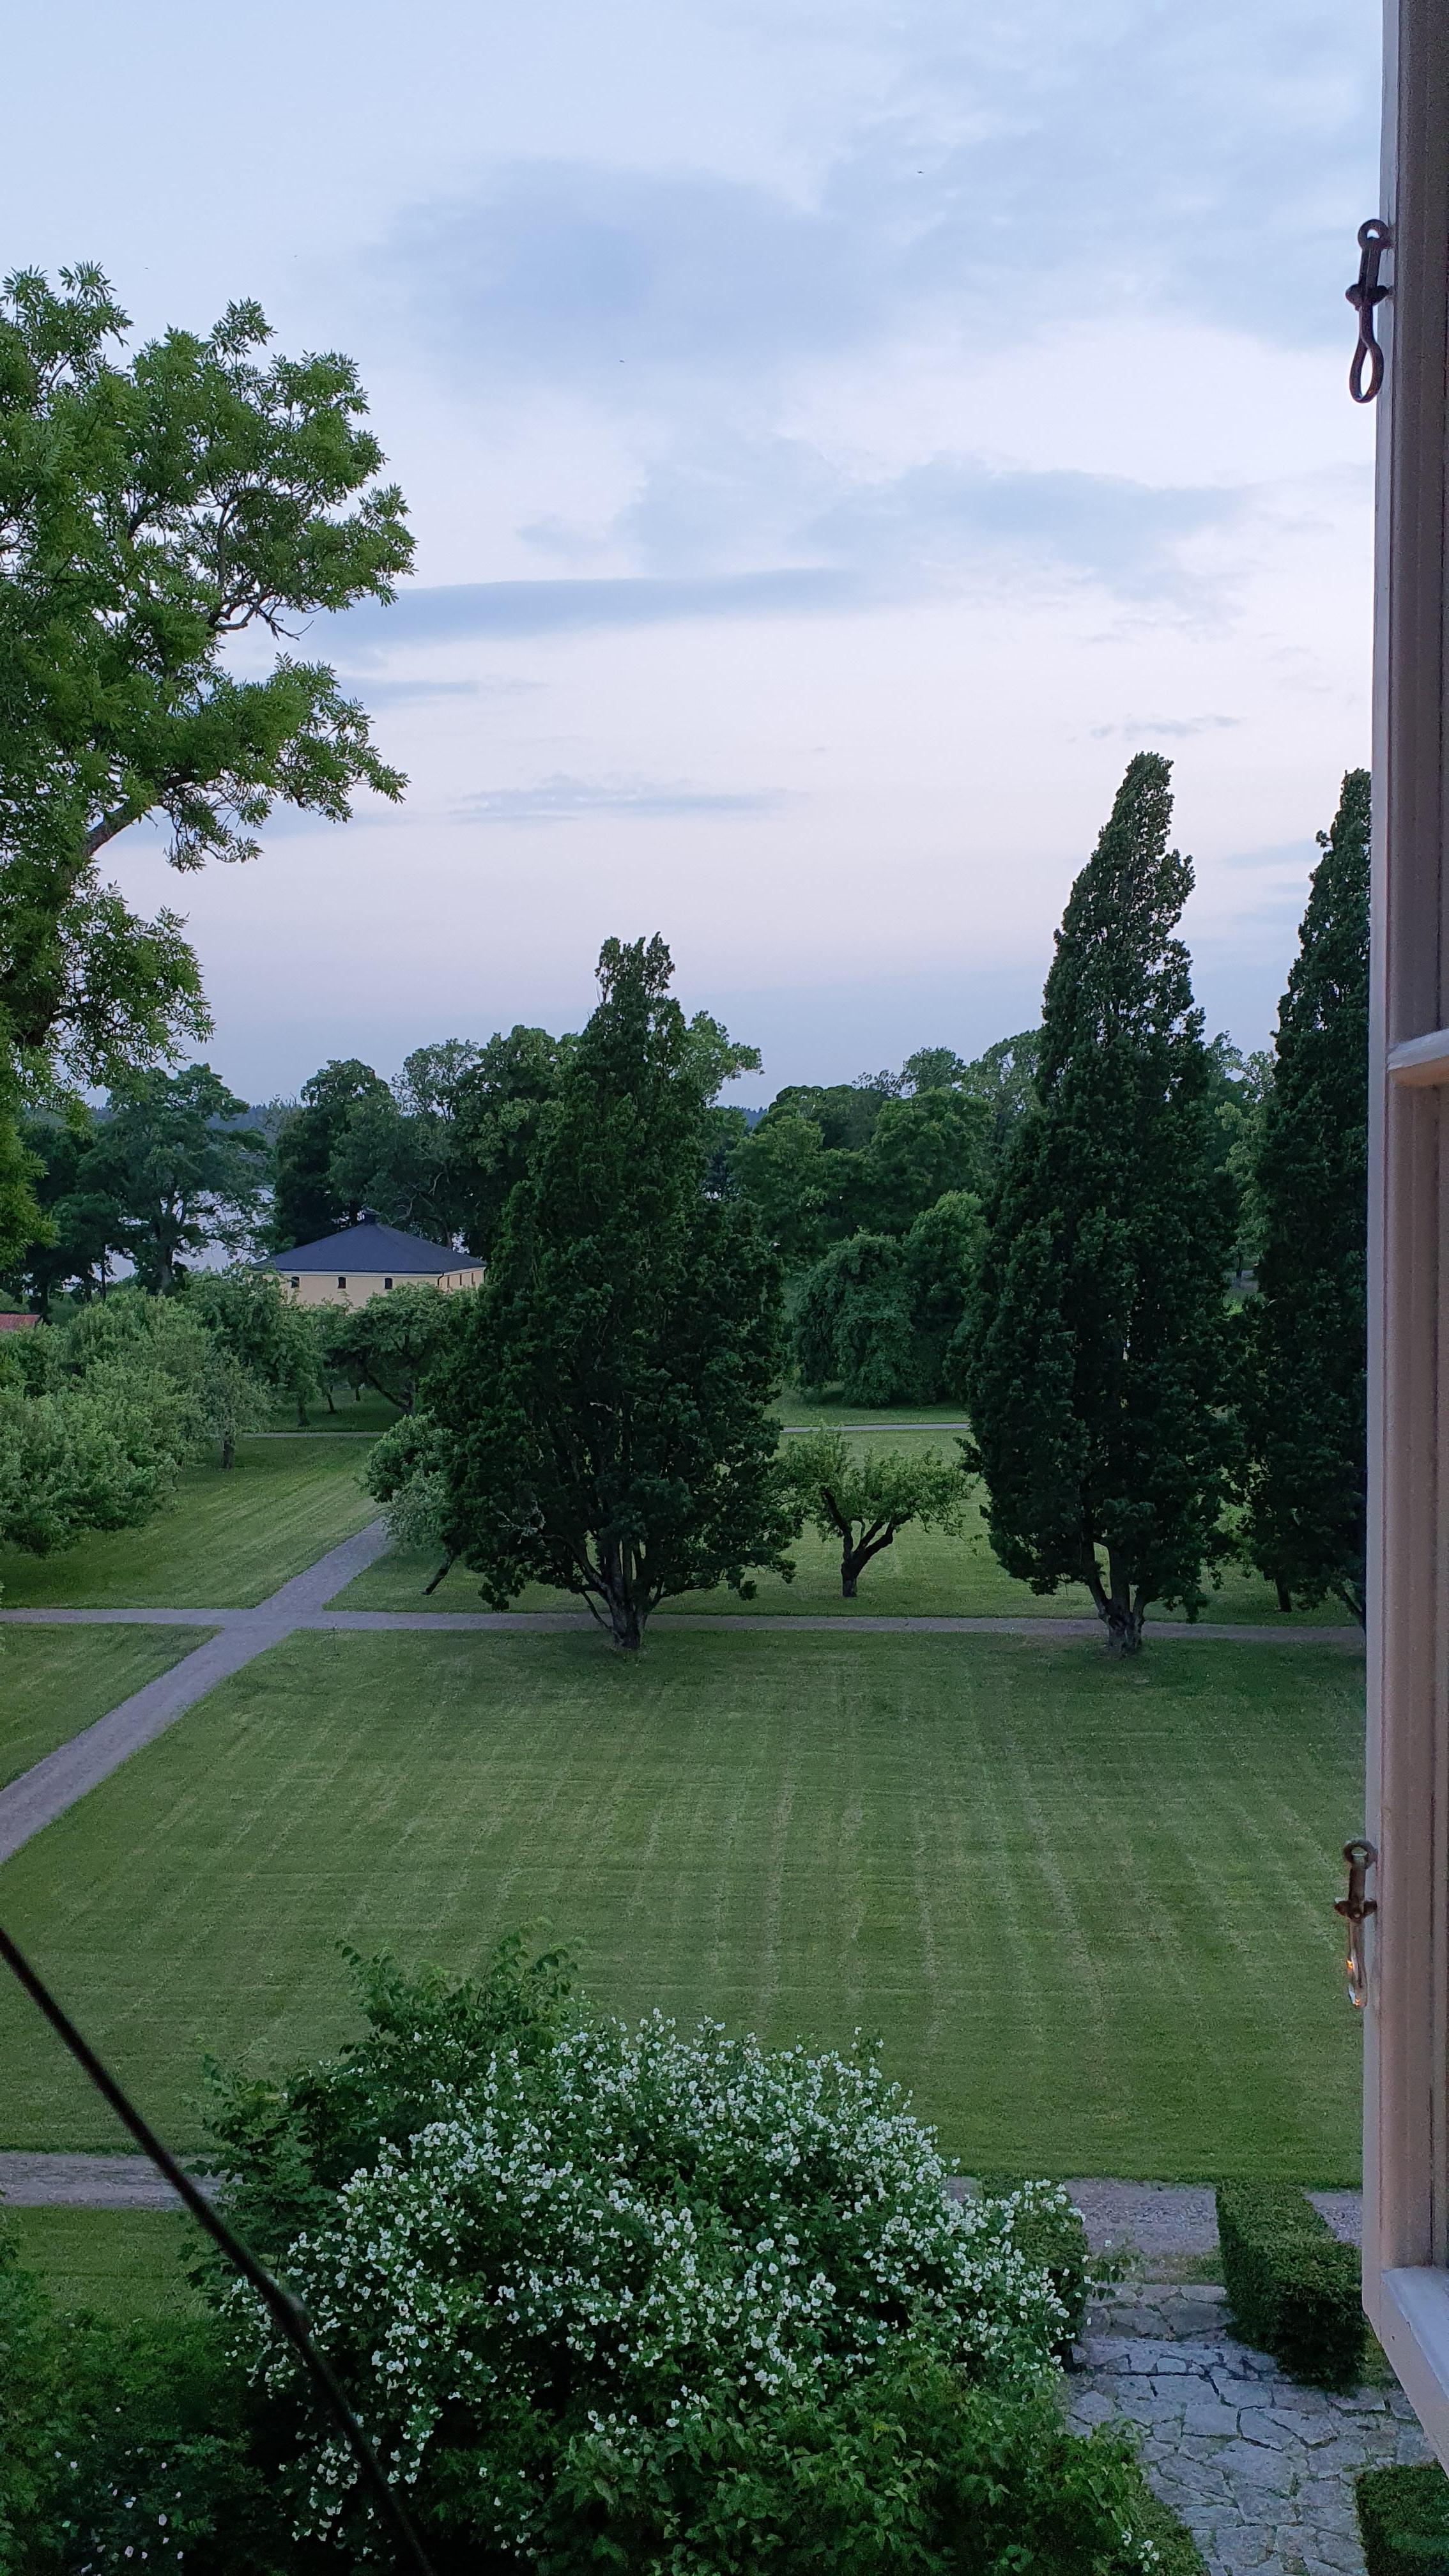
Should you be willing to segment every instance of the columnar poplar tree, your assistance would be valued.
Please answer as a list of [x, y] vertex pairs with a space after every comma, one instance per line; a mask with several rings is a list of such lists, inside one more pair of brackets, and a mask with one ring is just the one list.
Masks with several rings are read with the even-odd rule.
[[1312, 1604], [1332, 1593], [1364, 1619], [1366, 1479], [1366, 1200], [1370, 776], [1364, 769], [1346, 773], [1332, 831], [1317, 835], [1322, 852], [1301, 927], [1300, 948], [1280, 1007], [1272, 1085], [1263, 1104], [1255, 1177], [1262, 1224], [1256, 1296], [1244, 1312], [1247, 1471], [1246, 1547], [1252, 1561], [1278, 1586], [1281, 1600]]
[[746, 1567], [790, 1568], [783, 1552], [795, 1524], [775, 1468], [778, 1426], [766, 1409], [777, 1383], [782, 1328], [780, 1271], [747, 1201], [707, 1195], [708, 1105], [725, 1077], [759, 1060], [702, 1015], [689, 1023], [668, 992], [672, 961], [658, 938], [628, 946], [609, 940], [599, 959], [600, 1003], [569, 1056], [526, 1175], [512, 1191], [482, 1287], [424, 1395], [438, 1428], [446, 1501], [439, 1530], [444, 1549], [478, 1571], [485, 1597], [502, 1608], [532, 1579], [578, 1594], [623, 1649], [638, 1649], [649, 1613], [667, 1595], [724, 1582], [747, 1592]]
[[1114, 1652], [1136, 1652], [1150, 1601], [1199, 1608], [1204, 1567], [1218, 1551], [1228, 1438], [1221, 1415], [1226, 1349], [1224, 1286], [1231, 1223], [1226, 1184], [1209, 1169], [1210, 1063], [1177, 924], [1192, 883], [1191, 862], [1170, 848], [1170, 763], [1144, 752], [1131, 761], [1095, 853], [1072, 888], [1045, 991], [1037, 1096], [1017, 1126], [991, 1206], [967, 1390], [993, 1548], [1006, 1569], [1044, 1595], [1078, 1582], [1090, 1591]]

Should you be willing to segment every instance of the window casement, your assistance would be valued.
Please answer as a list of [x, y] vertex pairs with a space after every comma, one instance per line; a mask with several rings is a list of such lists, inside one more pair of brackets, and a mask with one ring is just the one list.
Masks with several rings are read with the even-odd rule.
[[345, 1290], [347, 1286], [347, 1280], [345, 1275], [338, 1275], [337, 1280], [338, 1289]]
[[1449, 759], [1446, 547], [1449, 483], [1449, 14], [1442, 0], [1387, 0], [1383, 214], [1393, 236], [1379, 325], [1387, 359], [1378, 422], [1374, 730], [1373, 991], [1370, 1076], [1368, 1724], [1366, 1832], [1377, 1859], [1370, 1871], [1365, 2083], [1364, 2304], [1438, 2453], [1449, 2464], [1449, 916]]

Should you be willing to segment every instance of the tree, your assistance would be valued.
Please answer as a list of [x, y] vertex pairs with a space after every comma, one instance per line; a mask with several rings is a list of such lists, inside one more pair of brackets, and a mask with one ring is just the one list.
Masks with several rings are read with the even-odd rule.
[[357, 1221], [362, 1202], [338, 1192], [332, 1166], [356, 1104], [377, 1101], [391, 1105], [387, 1084], [368, 1066], [355, 1059], [330, 1060], [302, 1085], [299, 1107], [286, 1119], [275, 1148], [273, 1200], [267, 1231], [268, 1248], [276, 1252], [316, 1240]]
[[824, 1540], [840, 1540], [842, 1597], [856, 1598], [860, 1573], [875, 1556], [893, 1544], [900, 1530], [913, 1523], [959, 1535], [969, 1497], [969, 1482], [963, 1465], [931, 1451], [904, 1456], [888, 1452], [854, 1451], [842, 1433], [830, 1429], [789, 1441], [784, 1462], [786, 1486]]
[[262, 360], [271, 333], [255, 303], [235, 303], [206, 338], [177, 329], [119, 359], [129, 323], [98, 268], [63, 270], [59, 293], [34, 271], [14, 274], [0, 291], [0, 832], [6, 860], [0, 999], [18, 1048], [46, 1049], [60, 1033], [87, 1053], [156, 1043], [177, 1003], [196, 992], [190, 951], [172, 947], [180, 924], [142, 925], [100, 887], [94, 861], [109, 841], [154, 813], [166, 819], [175, 867], [256, 856], [255, 834], [279, 799], [341, 821], [358, 785], [395, 799], [404, 783], [372, 749], [366, 710], [340, 694], [332, 670], [279, 654], [265, 676], [242, 679], [231, 665], [229, 639], [244, 632], [279, 638], [288, 619], [391, 596], [412, 555], [400, 492], [375, 480], [382, 461], [353, 364], [341, 356]]
[[1211, 1168], [1211, 1069], [1177, 924], [1192, 883], [1191, 863], [1167, 847], [1171, 816], [1168, 762], [1140, 753], [1129, 766], [1095, 853], [1072, 888], [1046, 987], [1037, 1101], [1020, 1118], [991, 1207], [966, 1385], [993, 1546], [1005, 1569], [1045, 1595], [1072, 1581], [1088, 1588], [1115, 1651], [1136, 1652], [1149, 1601], [1180, 1602], [1191, 1617], [1201, 1603], [1203, 1568], [1218, 1554], [1230, 1440], [1225, 1420], [1225, 1277], [1232, 1219], [1226, 1179]]
[[860, 1232], [833, 1246], [805, 1277], [795, 1300], [792, 1335], [795, 1374], [802, 1388], [816, 1393], [838, 1383], [843, 1401], [853, 1404], [932, 1403], [953, 1392], [961, 1369], [965, 1320], [980, 1262], [982, 1221], [980, 1201], [971, 1192], [948, 1192], [918, 1216], [904, 1237]]
[[[255, 303], [235, 303], [206, 337], [175, 329], [126, 356], [127, 320], [97, 267], [63, 270], [58, 291], [34, 271], [12, 275], [0, 293], [0, 1058], [40, 1080], [60, 1064], [72, 1079], [115, 1084], [209, 1030], [196, 961], [173, 910], [142, 921], [98, 871], [100, 852], [128, 828], [155, 817], [168, 828], [173, 867], [249, 858], [277, 800], [343, 821], [358, 786], [395, 800], [405, 783], [373, 749], [366, 709], [340, 692], [333, 670], [278, 649], [269, 670], [243, 677], [233, 661], [233, 637], [286, 641], [288, 620], [392, 595], [412, 553], [399, 491], [376, 482], [382, 451], [360, 420], [367, 406], [353, 366], [345, 357], [263, 358], [271, 333]], [[13, 1126], [0, 1141], [0, 1168], [14, 1161]]]
[[443, 1349], [450, 1331], [457, 1328], [461, 1311], [456, 1301], [471, 1292], [459, 1291], [448, 1295], [427, 1283], [406, 1283], [354, 1309], [334, 1305], [321, 1310], [324, 1364], [357, 1385], [367, 1384], [406, 1414], [414, 1412], [422, 1380]]
[[1250, 1560], [1278, 1586], [1282, 1600], [1312, 1604], [1332, 1594], [1365, 1619], [1367, 1093], [1370, 775], [1359, 769], [1346, 774], [1332, 831], [1317, 835], [1321, 851], [1279, 1015], [1272, 1081], [1262, 1102], [1255, 1176], [1261, 1219], [1256, 1295], [1244, 1310], [1243, 1400], [1247, 1449], [1245, 1544]]
[[916, 1218], [904, 1240], [903, 1253], [910, 1288], [913, 1344], [912, 1401], [933, 1403], [956, 1394], [965, 1365], [969, 1318], [979, 1274], [985, 1233], [981, 1199], [971, 1191], [947, 1191]]
[[556, 1098], [564, 1067], [577, 1040], [569, 1036], [556, 1038], [544, 1029], [516, 1024], [510, 1032], [493, 1035], [460, 1077], [453, 1097], [458, 1133], [459, 1191], [458, 1228], [475, 1257], [487, 1259], [512, 1188], [524, 1177], [548, 1105]]
[[831, 1247], [803, 1282], [794, 1316], [793, 1345], [796, 1374], [803, 1389], [816, 1395], [838, 1381], [846, 1403], [885, 1406], [908, 1398], [912, 1388], [914, 1354], [910, 1283], [901, 1244], [892, 1236], [862, 1231]]
[[903, 1090], [910, 1094], [937, 1090], [951, 1090], [962, 1083], [971, 1068], [953, 1049], [941, 1046], [918, 1049], [904, 1061], [899, 1079]]
[[245, 1241], [263, 1198], [268, 1157], [264, 1141], [256, 1131], [219, 1124], [245, 1114], [245, 1106], [205, 1063], [172, 1073], [138, 1072], [109, 1097], [107, 1118], [79, 1170], [78, 1188], [108, 1202], [114, 1211], [108, 1237], [130, 1257], [141, 1285], [163, 1294], [175, 1289], [184, 1274], [183, 1256], [218, 1243], [234, 1251]]
[[265, 1391], [270, 1405], [281, 1399], [295, 1404], [299, 1425], [306, 1427], [308, 1403], [320, 1392], [320, 1352], [311, 1312], [293, 1302], [274, 1269], [236, 1264], [222, 1271], [197, 1271], [187, 1279], [186, 1308], [205, 1327], [215, 1345]]
[[986, 1105], [989, 1117], [987, 1143], [993, 1161], [999, 1164], [1019, 1122], [1033, 1102], [1042, 1035], [1038, 1028], [999, 1040], [965, 1068], [961, 1085]]
[[44, 1230], [16, 1250], [3, 1275], [7, 1286], [26, 1296], [43, 1317], [49, 1314], [51, 1297], [73, 1287], [84, 1297], [105, 1291], [117, 1215], [113, 1200], [85, 1185], [85, 1165], [98, 1136], [94, 1116], [82, 1101], [71, 1098], [62, 1111], [24, 1118], [19, 1131], [23, 1147], [34, 1157], [34, 1195]]
[[40, 1556], [68, 1546], [85, 1533], [144, 1525], [174, 1494], [181, 1467], [198, 1453], [215, 1421], [207, 1375], [214, 1354], [206, 1333], [171, 1301], [160, 1301], [127, 1287], [110, 1300], [81, 1309], [60, 1328], [45, 1327], [9, 1340], [0, 1353], [0, 1539]]
[[703, 1014], [688, 1024], [669, 992], [670, 953], [657, 939], [604, 945], [599, 964], [600, 1001], [566, 1066], [526, 1176], [511, 1193], [489, 1269], [446, 1362], [429, 1382], [428, 1403], [440, 1426], [448, 1494], [444, 1542], [480, 1573], [485, 1597], [503, 1607], [532, 1579], [578, 1594], [624, 1650], [638, 1650], [650, 1612], [668, 1595], [721, 1582], [746, 1591], [746, 1567], [784, 1568], [789, 1522], [775, 1468], [777, 1426], [766, 1409], [777, 1379], [781, 1327], [779, 1270], [745, 1201], [706, 1194], [707, 1106], [742, 1054]]
[[428, 1414], [416, 1412], [391, 1425], [370, 1449], [362, 1472], [365, 1489], [385, 1505], [385, 1521], [394, 1546], [411, 1552], [430, 1551], [443, 1559], [424, 1588], [424, 1598], [432, 1594], [456, 1561], [443, 1536], [448, 1496], [437, 1427]]
[[930, 1089], [884, 1102], [864, 1157], [865, 1202], [869, 1223], [879, 1230], [903, 1234], [921, 1212], [946, 1193], [979, 1187], [983, 1178], [984, 1149], [990, 1114], [982, 1101], [954, 1090]]
[[331, 1153], [328, 1176], [332, 1197], [350, 1207], [366, 1206], [383, 1219], [450, 1244], [469, 1214], [473, 1195], [464, 1132], [458, 1114], [461, 1088], [485, 1051], [470, 1041], [449, 1040], [415, 1050], [405, 1061], [399, 1083], [359, 1097], [349, 1109]]

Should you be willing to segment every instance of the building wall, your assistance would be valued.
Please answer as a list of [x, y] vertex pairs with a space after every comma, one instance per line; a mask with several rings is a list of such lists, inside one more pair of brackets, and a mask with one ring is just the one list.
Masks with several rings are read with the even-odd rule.
[[484, 1277], [484, 1265], [463, 1263], [458, 1269], [437, 1275], [396, 1273], [352, 1273], [308, 1271], [288, 1273], [283, 1255], [277, 1265], [283, 1286], [304, 1307], [333, 1304], [357, 1308], [394, 1286], [417, 1284], [436, 1285], [443, 1293], [480, 1286]]

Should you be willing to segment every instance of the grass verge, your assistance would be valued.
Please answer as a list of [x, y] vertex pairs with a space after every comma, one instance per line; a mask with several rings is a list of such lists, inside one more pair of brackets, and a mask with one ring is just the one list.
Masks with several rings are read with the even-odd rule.
[[0, 1549], [0, 1585], [5, 1606], [245, 1606], [253, 1604], [376, 1516], [378, 1505], [362, 1492], [358, 1479], [364, 1446], [320, 1437], [291, 1441], [254, 1438], [242, 1442], [238, 1462], [231, 1470], [205, 1465], [185, 1472], [176, 1504], [142, 1529], [91, 1536], [51, 1558], [35, 1558], [15, 1549]]
[[35, 1628], [0, 1626], [0, 1788], [202, 1644], [211, 1632], [203, 1628]]
[[182, 2269], [183, 2248], [194, 2232], [188, 2219], [171, 2212], [44, 2207], [15, 2209], [4, 2214], [17, 2235], [21, 2262], [40, 2277], [59, 2306], [70, 2309], [87, 2308], [127, 2321], [199, 2306]]

